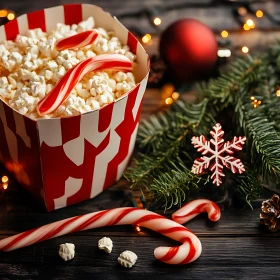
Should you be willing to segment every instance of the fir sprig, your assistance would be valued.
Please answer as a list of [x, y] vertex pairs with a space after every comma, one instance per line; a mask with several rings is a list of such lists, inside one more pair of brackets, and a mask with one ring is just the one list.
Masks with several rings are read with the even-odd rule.
[[[146, 187], [152, 196], [166, 208], [181, 204], [187, 197], [199, 189], [207, 190], [207, 174], [200, 176], [193, 175], [190, 171], [191, 164], [195, 158], [195, 152], [189, 143], [192, 136], [202, 134], [207, 135], [216, 121], [222, 121], [232, 128], [230, 133], [246, 134], [247, 144], [241, 156], [248, 162], [247, 171], [243, 174], [228, 180], [220, 189], [231, 195], [237, 194], [250, 204], [251, 199], [257, 197], [261, 190], [261, 184], [276, 181], [280, 176], [280, 116], [279, 111], [280, 97], [275, 94], [280, 87], [280, 43], [278, 43], [265, 54], [258, 55], [254, 57], [249, 56], [237, 60], [219, 77], [197, 87], [200, 94], [194, 105], [179, 100], [169, 111], [152, 116], [140, 125], [137, 142], [141, 152], [126, 174], [127, 179], [131, 181], [133, 186], [138, 185]], [[261, 101], [258, 107], [252, 105], [252, 95]], [[232, 112], [232, 114], [224, 114], [224, 112]], [[211, 185], [209, 189], [213, 190]]]

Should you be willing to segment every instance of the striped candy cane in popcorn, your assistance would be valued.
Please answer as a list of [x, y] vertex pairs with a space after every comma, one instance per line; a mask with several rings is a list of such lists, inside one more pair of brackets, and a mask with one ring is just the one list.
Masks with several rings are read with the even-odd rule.
[[[105, 210], [75, 217], [56, 222], [4, 239], [0, 241], [0, 251], [10, 251], [37, 243], [42, 241], [74, 232], [105, 226], [133, 224], [148, 228], [164, 235], [179, 242], [184, 243], [180, 246], [174, 247], [159, 247], [155, 249], [154, 254], [156, 258], [163, 262], [170, 264], [186, 264], [194, 261], [200, 256], [202, 249], [200, 241], [191, 231], [177, 223], [158, 214], [142, 209], [128, 207], [126, 208], [118, 208], [110, 210]], [[184, 208], [184, 216], [187, 211], [186, 205]], [[220, 211], [218, 207], [216, 211]]]
[[97, 34], [96, 30], [87, 30], [89, 31], [82, 32], [75, 35], [60, 39], [61, 40], [56, 41], [56, 45], [55, 46], [58, 51], [60, 51], [70, 49], [81, 48], [94, 43], [98, 36], [98, 32]]
[[89, 58], [79, 63], [68, 71], [59, 81], [55, 86], [49, 93], [48, 95], [38, 102], [37, 107], [38, 114], [42, 116], [48, 114], [52, 112], [56, 109], [64, 102], [71, 92], [77, 83], [88, 73], [95, 70], [100, 70], [111, 69], [125, 71], [132, 71], [132, 63], [126, 56], [118, 54], [105, 54], [90, 58]]
[[205, 199], [199, 199], [189, 202], [181, 208], [175, 212], [174, 212], [171, 219], [180, 224], [183, 224], [192, 219], [199, 214], [203, 212], [207, 212], [208, 213], [208, 217], [211, 221], [215, 222], [219, 220], [221, 216], [221, 214], [219, 206], [215, 203], [209, 200]]

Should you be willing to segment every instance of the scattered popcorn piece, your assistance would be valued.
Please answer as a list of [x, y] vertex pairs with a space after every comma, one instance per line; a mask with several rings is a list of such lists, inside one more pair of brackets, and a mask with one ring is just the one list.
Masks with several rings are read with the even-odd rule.
[[110, 238], [104, 237], [98, 241], [98, 247], [99, 249], [104, 251], [109, 254], [112, 252], [113, 244], [112, 240]]
[[127, 251], [122, 252], [118, 258], [118, 263], [127, 268], [131, 268], [136, 262], [138, 257], [137, 256], [134, 252], [126, 250]]
[[59, 255], [64, 261], [68, 261], [74, 258], [75, 254], [75, 245], [71, 243], [64, 243], [66, 244], [61, 244], [59, 248]]

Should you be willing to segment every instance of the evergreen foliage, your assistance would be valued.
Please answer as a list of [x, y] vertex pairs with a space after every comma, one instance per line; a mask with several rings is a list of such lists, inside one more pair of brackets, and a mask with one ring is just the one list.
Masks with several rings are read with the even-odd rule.
[[[165, 208], [169, 208], [175, 205], [180, 205], [190, 195], [194, 195], [201, 190], [207, 194], [207, 188], [212, 190], [210, 197], [215, 197], [215, 193], [223, 192], [229, 199], [236, 195], [248, 202], [260, 195], [262, 184], [277, 184], [280, 176], [280, 95], [275, 93], [280, 89], [280, 42], [272, 47], [267, 53], [238, 59], [228, 67], [227, 71], [217, 78], [197, 86], [199, 94], [197, 100], [193, 105], [179, 100], [167, 111], [154, 115], [140, 124], [137, 143], [141, 152], [137, 155], [132, 165], [125, 174], [126, 178], [131, 182], [133, 186], [138, 185], [147, 189], [153, 198]], [[209, 133], [212, 127], [217, 122], [221, 122], [225, 129], [225, 140], [230, 139], [232, 135], [247, 135], [246, 148], [238, 155], [246, 164], [246, 172], [241, 175], [228, 175], [222, 186], [214, 188], [209, 181], [209, 174], [197, 175], [192, 174], [190, 170], [194, 160], [198, 156], [192, 146], [190, 140], [193, 135], [199, 135], [204, 134], [209, 140]], [[254, 103], [254, 99], [260, 102], [258, 104]]]

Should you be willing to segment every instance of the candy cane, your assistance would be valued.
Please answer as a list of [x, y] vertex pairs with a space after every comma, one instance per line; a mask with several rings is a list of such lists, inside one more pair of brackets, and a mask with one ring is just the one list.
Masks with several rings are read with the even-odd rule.
[[[180, 246], [174, 247], [159, 247], [155, 249], [154, 254], [157, 259], [169, 264], [186, 264], [194, 261], [200, 256], [202, 249], [200, 241], [196, 235], [181, 225], [158, 214], [154, 213], [150, 211], [136, 208], [127, 207], [125, 208], [118, 208], [110, 210], [105, 210], [70, 218], [56, 222], [13, 236], [4, 239], [0, 241], [0, 251], [10, 251], [37, 243], [49, 239], [64, 235], [73, 232], [97, 228], [104, 226], [121, 225], [131, 224], [141, 226], [155, 231], [182, 243], [184, 243]], [[183, 211], [187, 211], [186, 205]], [[216, 211], [220, 211], [218, 207]]]
[[38, 102], [37, 106], [37, 110], [39, 115], [44, 115], [48, 114], [52, 112], [56, 109], [64, 102], [71, 92], [77, 83], [88, 73], [95, 70], [113, 69], [117, 70], [128, 71], [132, 71], [132, 63], [126, 56], [118, 54], [105, 54], [90, 58], [82, 61], [68, 71], [59, 81], [49, 93], [48, 95]]
[[215, 203], [209, 200], [205, 199], [198, 199], [190, 202], [185, 205], [177, 211], [173, 213], [172, 217], [173, 218], [171, 219], [180, 224], [183, 224], [192, 219], [199, 214], [203, 212], [207, 212], [208, 213], [208, 217], [211, 221], [215, 222], [219, 220], [221, 216], [221, 214], [219, 206]]
[[82, 32], [75, 35], [60, 39], [61, 40], [56, 41], [56, 45], [55, 46], [58, 51], [62, 51], [62, 50], [78, 48], [84, 47], [91, 44], [97, 39], [98, 35], [98, 33], [94, 30], [87, 30], [89, 31]]

